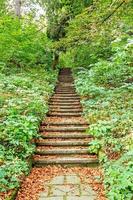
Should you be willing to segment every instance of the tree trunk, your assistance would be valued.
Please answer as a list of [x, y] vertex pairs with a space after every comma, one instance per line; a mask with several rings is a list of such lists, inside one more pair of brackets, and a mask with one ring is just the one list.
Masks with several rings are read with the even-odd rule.
[[52, 64], [52, 68], [55, 70], [57, 65], [59, 64], [59, 55], [56, 51], [54, 54], [54, 59]]
[[21, 0], [15, 0], [15, 13], [18, 18], [22, 17], [21, 16]]

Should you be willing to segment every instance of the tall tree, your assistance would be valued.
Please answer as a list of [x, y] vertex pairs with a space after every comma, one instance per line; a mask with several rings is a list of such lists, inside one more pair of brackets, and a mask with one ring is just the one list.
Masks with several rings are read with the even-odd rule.
[[22, 17], [21, 16], [21, 2], [22, 4], [21, 0], [15, 0], [15, 13], [18, 18]]
[[[47, 28], [47, 33], [48, 37], [54, 41], [58, 41], [66, 35], [66, 28], [69, 24], [70, 20], [72, 19], [84, 9], [84, 7], [88, 6], [92, 1], [90, 0], [50, 0], [45, 0], [46, 11], [48, 27]], [[58, 63], [59, 59], [59, 51], [65, 51], [65, 50], [62, 45], [62, 47], [58, 49], [57, 48], [54, 52], [53, 67], [54, 69]]]

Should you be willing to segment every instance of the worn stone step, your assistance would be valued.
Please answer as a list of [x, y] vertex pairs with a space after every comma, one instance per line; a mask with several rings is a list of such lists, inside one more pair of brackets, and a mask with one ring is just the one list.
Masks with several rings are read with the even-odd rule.
[[86, 127], [76, 127], [78, 126], [74, 127], [70, 126], [66, 127], [61, 127], [63, 126], [59, 127], [54, 127], [56, 126], [52, 127], [47, 127], [45, 126], [43, 127], [44, 126], [40, 127], [40, 131], [53, 132], [75, 132], [73, 131], [80, 132], [86, 132], [84, 131], [88, 128]]
[[82, 113], [82, 110], [62, 110], [64, 111], [60, 110], [55, 110], [51, 111], [50, 109], [49, 114], [57, 114], [55, 113], [60, 114], [73, 114]]
[[47, 116], [52, 117], [81, 117], [82, 115], [82, 113], [48, 113]]
[[71, 107], [71, 104], [62, 104], [58, 103], [60, 104], [56, 103], [58, 104], [54, 103], [56, 104], [52, 103], [54, 104], [49, 104], [49, 109], [56, 109], [57, 107], [58, 110], [62, 109], [66, 109], [66, 110], [70, 109], [74, 110], [77, 109], [82, 109], [83, 110], [82, 106], [80, 105], [82, 104], [76, 103], [78, 104], [73, 104]]
[[64, 132], [66, 133], [58, 132], [53, 133], [55, 132], [51, 133], [41, 133], [40, 136], [45, 139], [49, 138], [53, 139], [51, 138], [55, 138], [70, 139], [77, 139], [81, 138], [79, 139], [89, 138], [93, 138], [93, 136], [89, 135], [90, 134], [75, 132], [73, 133], [69, 132], [71, 133], [67, 132], [69, 133]]
[[75, 89], [75, 86], [73, 82], [68, 82], [66, 83], [65, 81], [65, 83], [58, 81], [57, 84], [56, 88], [60, 88], [58, 89], [62, 88], [60, 89], [65, 88], [66, 89], [67, 87], [67, 89], [71, 88]]
[[58, 90], [62, 89], [61, 90], [63, 89], [72, 90], [70, 89], [75, 90], [74, 84], [73, 86], [72, 84], [67, 86], [66, 86], [60, 83], [59, 82], [59, 86], [58, 84], [55, 89], [60, 89]]
[[52, 164], [50, 165], [55, 164], [53, 165], [58, 164], [78, 164], [82, 165], [82, 164], [86, 165], [90, 165], [90, 166], [94, 165], [98, 165], [99, 162], [98, 159], [94, 158], [89, 158], [91, 159], [85, 158], [76, 158], [70, 157], [72, 158], [65, 156], [67, 157], [55, 158], [50, 158], [52, 159], [48, 158], [50, 159], [47, 158], [43, 159], [45, 158], [41, 159], [34, 159], [34, 165], [39, 166], [47, 165]]
[[57, 87], [56, 90], [60, 91], [69, 92], [73, 92], [74, 91], [75, 92], [76, 91], [74, 87]]
[[79, 105], [77, 106], [81, 105], [79, 100], [75, 101], [71, 100], [73, 101], [66, 101], [68, 100], [62, 101], [57, 101], [59, 100], [53, 101], [51, 100], [49, 104], [50, 105], [54, 105], [55, 106], [56, 105], [61, 106], [59, 105], [64, 106], [71, 106], [69, 105], [74, 106], [72, 107]]
[[67, 82], [60, 81], [58, 79], [57, 84], [56, 86], [59, 87], [66, 86], [64, 87], [74, 86], [74, 81], [69, 81], [71, 82], [67, 81]]
[[54, 97], [49, 98], [56, 101], [57, 100], [64, 100], [62, 101], [67, 100], [65, 101], [71, 100], [69, 101], [74, 100], [80, 100], [80, 98], [78, 97], [56, 97], [52, 96]]
[[70, 74], [65, 75], [67, 74], [61, 74], [60, 73], [59, 78], [61, 77], [68, 78], [73, 78], [73, 76], [69, 73]]
[[75, 91], [55, 91], [55, 94], [60, 95], [64, 94], [62, 95], [66, 94], [66, 95], [71, 93], [72, 95], [72, 93], [75, 94]]
[[71, 95], [73, 96], [63, 95], [54, 95], [50, 98], [59, 99], [79, 99], [81, 98], [77, 95], [73, 95], [75, 96]]
[[75, 148], [77, 149], [73, 148], [75, 149], [65, 149], [61, 148], [57, 149], [56, 147], [56, 149], [52, 149], [46, 150], [45, 147], [42, 149], [40, 149], [38, 148], [35, 153], [39, 155], [58, 155], [56, 154], [60, 155], [64, 155], [75, 154], [92, 154], [90, 153], [89, 152], [88, 148], [80, 149]]
[[75, 94], [75, 91], [64, 91], [55, 89], [56, 94], [67, 94], [65, 95], [69, 94], [72, 95], [70, 94]]
[[72, 102], [67, 102], [69, 101], [65, 102], [61, 102], [63, 101], [57, 102], [52, 101], [54, 102], [49, 102], [49, 105], [53, 106], [51, 105], [57, 106], [55, 105], [60, 106], [77, 106], [81, 105], [79, 101], [74, 102], [76, 101]]
[[75, 89], [71, 88], [70, 89], [66, 89], [62, 88], [63, 89], [59, 88], [61, 89], [56, 89], [57, 94], [59, 92], [60, 92], [64, 93], [62, 92], [67, 93], [71, 93], [76, 94]]
[[56, 89], [75, 89], [74, 84], [70, 84], [66, 83], [68, 84], [64, 83], [64, 84], [59, 82], [59, 83], [56, 87]]
[[76, 100], [72, 99], [61, 99], [63, 100], [59, 99], [52, 99], [51, 97], [50, 102], [59, 103], [76, 103], [76, 102], [80, 104], [80, 100], [78, 99], [74, 99]]
[[76, 93], [74, 92], [57, 92], [59, 91], [55, 92], [57, 91], [54, 92], [58, 95], [72, 95]]
[[79, 102], [80, 98], [78, 97], [71, 97], [73, 98], [67, 97], [51, 97], [50, 100], [55, 101], [64, 101], [62, 102], [67, 101], [71, 101], [69, 102], [73, 101], [77, 101], [78, 100]]
[[[77, 106], [81, 105], [80, 102], [76, 101], [78, 102], [72, 102], [74, 101], [70, 102], [65, 101], [63, 102], [55, 101], [51, 101], [49, 105], [52, 106], [52, 105], [57, 106], [68, 106], [73, 105], [73, 107], [77, 105]], [[76, 105], [76, 103], [77, 103], [77, 104]]]
[[89, 125], [90, 124], [86, 122], [82, 122], [78, 121], [77, 122], [73, 121], [68, 121], [70, 122], [65, 121], [61, 122], [59, 118], [59, 121], [54, 121], [56, 122], [52, 121], [45, 121], [40, 124], [43, 126], [47, 126], [45, 125], [52, 126], [81, 126], [79, 127], [84, 126], [88, 127]]
[[79, 105], [72, 106], [70, 105], [66, 106], [62, 105], [58, 106], [54, 105], [50, 105], [49, 108], [51, 109], [55, 109], [60, 110], [67, 109], [65, 110], [69, 109], [73, 110], [78, 109], [82, 109], [82, 107], [79, 103]]
[[42, 140], [43, 139], [36, 141], [36, 145], [39, 146], [88, 146], [90, 141], [92, 141], [90, 139], [86, 141], [82, 140], [82, 141], [75, 139], [77, 140], [68, 140], [70, 139], [66, 140], [61, 140], [63, 141], [56, 140], [56, 141], [51, 139], [51, 141], [49, 138], [49, 141], [44, 140], [46, 139]]
[[74, 83], [73, 79], [71, 78], [65, 79], [67, 80], [63, 80], [64, 76], [63, 78], [58, 79], [59, 82], [63, 84], [66, 83]]
[[70, 113], [75, 111], [76, 112], [82, 112], [83, 110], [83, 108], [81, 107], [73, 108], [69, 107], [71, 108], [66, 107], [68, 108], [64, 108], [60, 107], [62, 108], [58, 107], [49, 107], [49, 112], [57, 112], [55, 111], [59, 112], [63, 113], [61, 112], [67, 113], [65, 112], [70, 112]]
[[68, 113], [78, 113], [82, 112], [82, 109], [49, 109], [49, 113], [63, 113], [61, 114]]
[[68, 98], [75, 97], [80, 97], [78, 95], [74, 93], [72, 94], [62, 94], [64, 93], [60, 94], [56, 93], [55, 92], [54, 97], [68, 97], [66, 98], [70, 97]]

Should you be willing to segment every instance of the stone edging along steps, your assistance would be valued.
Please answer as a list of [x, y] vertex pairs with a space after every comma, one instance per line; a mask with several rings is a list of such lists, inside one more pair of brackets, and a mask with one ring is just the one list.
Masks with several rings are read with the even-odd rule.
[[49, 102], [49, 112], [46, 119], [42, 124], [40, 128], [40, 138], [36, 140], [36, 152], [33, 159], [34, 166], [41, 167], [48, 165], [54, 165], [58, 164], [67, 166], [72, 165], [77, 165], [90, 166], [98, 164], [98, 160], [97, 155], [91, 154], [88, 149], [89, 143], [93, 138], [91, 135], [86, 135], [85, 131], [88, 125], [82, 116], [82, 107], [80, 103], [80, 97], [76, 94], [73, 82], [73, 78], [70, 69], [62, 69], [59, 74], [58, 83], [55, 89], [55, 94], [51, 98]]

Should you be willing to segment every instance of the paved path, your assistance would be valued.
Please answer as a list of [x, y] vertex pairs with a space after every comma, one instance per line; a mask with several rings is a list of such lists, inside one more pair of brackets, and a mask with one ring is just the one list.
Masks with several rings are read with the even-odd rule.
[[72, 174], [70, 175], [66, 175], [58, 176], [54, 178], [49, 182], [46, 184], [45, 182], [45, 190], [39, 194], [39, 200], [96, 200], [96, 192], [94, 192], [90, 186], [81, 182], [79, 176], [76, 174]]

